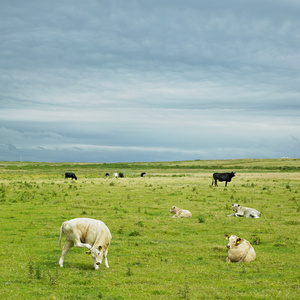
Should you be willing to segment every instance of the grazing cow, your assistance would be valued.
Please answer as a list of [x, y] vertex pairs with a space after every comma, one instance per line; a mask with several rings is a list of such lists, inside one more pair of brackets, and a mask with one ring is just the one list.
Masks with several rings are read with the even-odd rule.
[[226, 262], [230, 263], [231, 262], [250, 262], [255, 260], [256, 256], [254, 249], [250, 243], [246, 240], [238, 237], [234, 235], [228, 236], [230, 235], [225, 235], [225, 236], [228, 241], [227, 248], [229, 249], [228, 253], [228, 257], [226, 258]]
[[258, 218], [262, 215], [261, 214], [258, 210], [251, 208], [241, 206], [238, 204], [232, 204], [233, 209], [234, 213], [227, 215], [228, 216], [245, 217]]
[[143, 171], [141, 174], [141, 177], [145, 177], [146, 175], [145, 171], [144, 173]]
[[107, 173], [105, 175], [107, 179], [109, 177], [109, 173]]
[[118, 173], [113, 173], [113, 178], [118, 178]]
[[59, 262], [60, 267], [63, 267], [64, 258], [68, 251], [73, 247], [85, 248], [89, 249], [86, 253], [91, 255], [94, 261], [94, 268], [99, 270], [99, 266], [102, 262], [104, 256], [105, 265], [108, 269], [109, 267], [107, 259], [108, 248], [112, 237], [110, 231], [106, 225], [102, 221], [86, 218], [78, 218], [63, 222], [61, 226], [60, 232], [59, 247], [61, 244], [61, 240], [63, 233], [66, 238], [66, 242], [62, 250], [62, 253]]
[[171, 217], [185, 218], [189, 218], [193, 216], [192, 215], [191, 212], [187, 210], [181, 209], [175, 206], [172, 206], [171, 210], [170, 208], [170, 213], [171, 213], [175, 214]]
[[217, 184], [217, 180], [221, 181], [219, 182], [226, 181], [225, 186], [227, 186], [227, 182], [230, 182], [231, 180], [235, 175], [235, 173], [233, 172], [229, 173], [214, 173], [213, 176], [212, 186], [215, 182], [215, 186], [219, 186]]
[[65, 178], [72, 178], [73, 181], [73, 179], [77, 180], [77, 178], [75, 174], [75, 173], [70, 172], [66, 172], [65, 174]]
[[119, 173], [119, 177], [122, 178], [124, 178], [124, 174], [123, 173]]

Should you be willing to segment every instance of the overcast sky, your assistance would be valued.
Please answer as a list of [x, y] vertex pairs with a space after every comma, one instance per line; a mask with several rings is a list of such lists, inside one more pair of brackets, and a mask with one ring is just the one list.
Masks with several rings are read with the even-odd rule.
[[300, 0], [294, 0], [207, 0], [116, 0], [61, 0], [45, 1], [1, 0], [0, 8], [0, 160], [60, 162], [107, 162], [170, 161], [175, 160], [300, 157]]

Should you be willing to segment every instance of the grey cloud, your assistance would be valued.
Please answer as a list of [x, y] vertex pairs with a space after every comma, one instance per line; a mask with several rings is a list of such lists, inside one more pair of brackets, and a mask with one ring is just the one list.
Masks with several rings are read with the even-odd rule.
[[[2, 88], [0, 92], [0, 136], [2, 145], [15, 145], [12, 152], [8, 154], [4, 146], [0, 153], [3, 158], [14, 153], [17, 158], [21, 150], [28, 159], [62, 160], [154, 160], [195, 158], [250, 157], [267, 157], [296, 156], [299, 136], [299, 40], [298, 35], [300, 4], [296, 1], [178, 1], [90, 1], [77, 1], [51, 2], [31, 1], [25, 4], [21, 1], [5, 2], [0, 12], [0, 29], [3, 42], [0, 46], [0, 83]], [[279, 141], [285, 141], [291, 147], [284, 147], [284, 143]]]

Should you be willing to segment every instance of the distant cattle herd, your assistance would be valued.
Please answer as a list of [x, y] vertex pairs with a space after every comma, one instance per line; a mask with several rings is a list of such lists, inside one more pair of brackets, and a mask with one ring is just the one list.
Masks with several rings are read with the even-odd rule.
[[[94, 261], [94, 268], [98, 269], [103, 259], [106, 267], [108, 268], [107, 254], [110, 241], [112, 237], [109, 229], [102, 221], [86, 218], [77, 218], [64, 222], [61, 226], [59, 244], [61, 243], [62, 235], [65, 235], [66, 241], [58, 264], [63, 267], [64, 258], [68, 251], [73, 247], [86, 248], [88, 249], [87, 253], [91, 255]], [[252, 261], [256, 258], [256, 254], [251, 244], [246, 240], [233, 235], [224, 235], [228, 241], [227, 248], [229, 249], [228, 256], [225, 261], [228, 262], [248, 262]], [[227, 215], [228, 216], [259, 218], [262, 214], [255, 209], [242, 206], [238, 204], [232, 204], [234, 213]], [[234, 171], [230, 173], [214, 173], [212, 184], [217, 187], [217, 181], [221, 182], [225, 181], [225, 188], [235, 175]], [[173, 214], [173, 217], [182, 218], [191, 218], [193, 214], [189, 211], [175, 206], [172, 206], [169, 212]], [[77, 180], [77, 176], [72, 172], [66, 172], [64, 177]], [[124, 173], [116, 172], [112, 174], [112, 178], [125, 178]], [[142, 172], [139, 177], [145, 177], [146, 173]], [[105, 172], [105, 177], [109, 178], [110, 174]]]
[[[75, 173], [71, 172], [66, 172], [65, 174], [65, 178], [71, 178], [73, 181], [73, 179], [77, 180], [77, 175], [76, 177]], [[112, 174], [113, 178], [123, 178], [125, 177], [123, 173], [119, 172], [121, 173], [114, 173]], [[145, 177], [146, 176], [146, 172], [142, 172], [140, 175], [141, 177]], [[109, 173], [105, 173], [105, 177], [108, 178], [109, 178], [110, 174]]]
[[[235, 175], [234, 171], [230, 173], [215, 173], [213, 174], [213, 178], [212, 185], [218, 186], [217, 184], [217, 180], [218, 181], [222, 182], [225, 181], [225, 186], [227, 186], [227, 183], [232, 181], [231, 180]], [[77, 176], [72, 172], [66, 172], [65, 174], [65, 178], [69, 178], [77, 180]], [[120, 172], [121, 173], [116, 173], [116, 172], [112, 174], [113, 178], [124, 178], [124, 174]], [[146, 172], [142, 172], [140, 175], [140, 177], [144, 177], [146, 176]], [[110, 174], [109, 173], [105, 173], [105, 177], [108, 178], [109, 178]]]

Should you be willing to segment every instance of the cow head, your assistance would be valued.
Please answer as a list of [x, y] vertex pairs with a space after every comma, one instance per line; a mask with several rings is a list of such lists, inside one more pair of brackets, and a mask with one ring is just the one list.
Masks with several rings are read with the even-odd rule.
[[93, 247], [86, 252], [87, 254], [91, 254], [93, 259], [94, 259], [94, 261], [96, 265], [100, 265], [102, 262], [103, 255], [102, 246], [98, 246], [100, 247]]
[[238, 246], [240, 244], [241, 238], [237, 237], [238, 236], [232, 235], [230, 236], [226, 234], [225, 237], [228, 241], [228, 243], [226, 247], [230, 249], [234, 246]]
[[172, 213], [177, 214], [175, 213], [179, 210], [176, 206], [172, 206], [172, 207], [169, 212]]
[[239, 207], [241, 206], [238, 204], [233, 204], [232, 203], [233, 211], [237, 212]]

